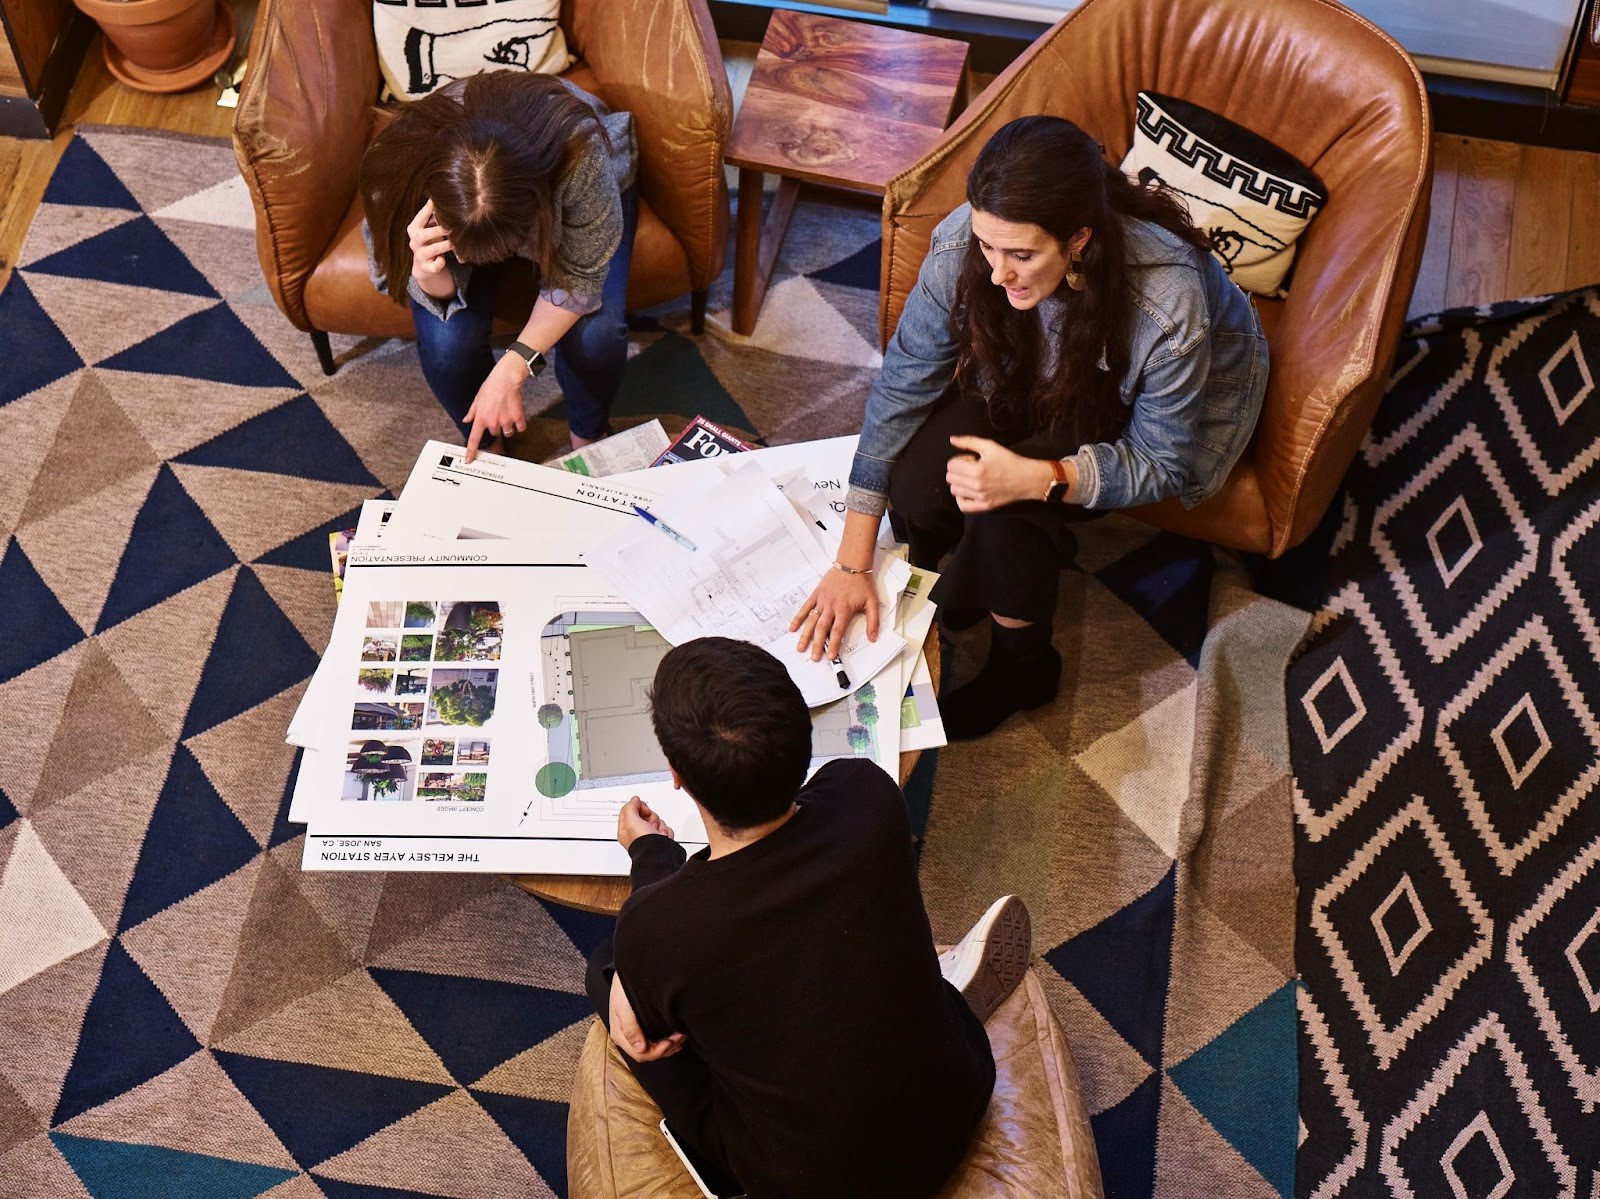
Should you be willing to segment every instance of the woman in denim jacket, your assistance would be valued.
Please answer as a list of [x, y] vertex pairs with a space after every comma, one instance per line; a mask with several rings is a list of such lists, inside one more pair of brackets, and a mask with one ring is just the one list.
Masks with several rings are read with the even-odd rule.
[[1073, 552], [1069, 524], [1116, 509], [1177, 497], [1191, 507], [1219, 489], [1249, 440], [1260, 410], [1267, 377], [1267, 347], [1254, 310], [1168, 191], [1128, 180], [1083, 130], [1060, 118], [1037, 116], [1013, 120], [989, 139], [968, 176], [967, 202], [939, 224], [872, 391], [851, 475], [846, 528], [835, 565], [794, 617], [802, 648], [833, 655], [850, 621], [864, 610], [871, 639], [877, 637], [878, 607], [869, 577], [878, 522], [889, 504], [915, 563], [932, 569], [950, 553], [934, 595], [947, 628], [992, 618], [990, 660], [972, 681], [940, 698], [946, 733], [952, 740], [981, 736], [1015, 713], [1055, 698], [1062, 661], [1050, 642], [1061, 558]]

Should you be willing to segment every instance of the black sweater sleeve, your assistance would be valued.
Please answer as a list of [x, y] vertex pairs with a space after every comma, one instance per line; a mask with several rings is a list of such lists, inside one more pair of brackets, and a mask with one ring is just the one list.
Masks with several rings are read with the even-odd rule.
[[659, 834], [649, 834], [635, 839], [628, 851], [631, 859], [630, 882], [632, 891], [636, 891], [668, 877], [679, 869], [686, 859], [686, 852], [678, 842]]

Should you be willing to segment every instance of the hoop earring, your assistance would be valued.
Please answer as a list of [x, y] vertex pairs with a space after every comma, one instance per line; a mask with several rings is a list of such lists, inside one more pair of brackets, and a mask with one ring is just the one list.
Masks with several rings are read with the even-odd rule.
[[1082, 253], [1078, 250], [1073, 250], [1069, 252], [1067, 268], [1064, 277], [1064, 281], [1071, 290], [1082, 292], [1086, 287], [1086, 278], [1079, 269], [1082, 263]]

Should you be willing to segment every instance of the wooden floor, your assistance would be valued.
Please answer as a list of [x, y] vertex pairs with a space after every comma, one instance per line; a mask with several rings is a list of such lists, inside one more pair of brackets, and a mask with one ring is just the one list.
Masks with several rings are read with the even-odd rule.
[[1600, 283], [1600, 154], [1556, 150], [1450, 136], [1435, 137], [1435, 168], [1429, 229], [1423, 259], [1410, 307], [1412, 314]]
[[233, 109], [217, 107], [218, 87], [210, 84], [194, 91], [174, 96], [148, 94], [128, 88], [113, 77], [104, 65], [98, 33], [90, 48], [53, 140], [28, 140], [0, 137], [0, 287], [8, 280], [29, 225], [52, 172], [65, 149], [74, 125], [107, 124], [156, 128], [185, 133], [223, 137], [231, 136]]
[[[1410, 306], [1412, 314], [1600, 283], [1600, 155], [1441, 135], [1435, 139], [1435, 175], [1429, 229], [1422, 266]], [[33, 214], [75, 124], [122, 124], [225, 137], [230, 133], [232, 110], [217, 107], [215, 86], [178, 96], [158, 96], [132, 91], [112, 78], [103, 65], [97, 42], [91, 49], [65, 113], [61, 132], [51, 142], [0, 138], [0, 286], [7, 280]], [[736, 94], [742, 94], [756, 47], [732, 42], [724, 48]]]

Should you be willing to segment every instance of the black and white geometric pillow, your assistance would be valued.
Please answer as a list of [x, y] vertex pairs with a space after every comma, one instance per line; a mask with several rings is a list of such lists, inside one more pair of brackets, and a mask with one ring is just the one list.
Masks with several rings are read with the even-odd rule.
[[1196, 104], [1142, 90], [1138, 95], [1133, 144], [1120, 169], [1141, 182], [1155, 175], [1186, 201], [1194, 224], [1213, 239], [1214, 254], [1241, 288], [1260, 295], [1278, 296], [1295, 254], [1295, 240], [1327, 200], [1327, 191], [1316, 175], [1286, 151], [1253, 132]]
[[389, 93], [399, 99], [417, 99], [454, 80], [489, 70], [510, 69], [559, 75], [573, 60], [559, 24], [560, 0], [498, 0], [492, 7], [483, 3], [460, 5], [424, 0], [374, 0], [374, 26], [380, 69]]

